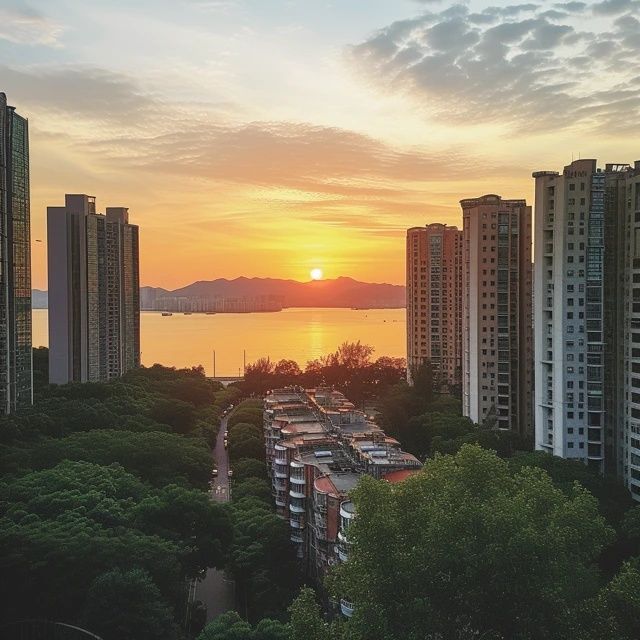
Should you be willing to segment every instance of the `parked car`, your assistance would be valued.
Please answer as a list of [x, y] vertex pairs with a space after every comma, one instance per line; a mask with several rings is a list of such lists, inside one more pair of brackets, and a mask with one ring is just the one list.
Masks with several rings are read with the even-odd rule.
[[213, 468], [212, 473], [213, 476], [216, 477], [218, 476], [218, 472], [217, 468]]
[[230, 479], [233, 475], [233, 471], [234, 470], [230, 469], [228, 471], [228, 476]]

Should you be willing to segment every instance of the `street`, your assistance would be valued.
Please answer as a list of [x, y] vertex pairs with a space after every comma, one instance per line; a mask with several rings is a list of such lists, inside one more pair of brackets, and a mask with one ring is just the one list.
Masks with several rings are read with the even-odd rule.
[[[231, 580], [226, 579], [223, 570], [209, 569], [202, 581], [197, 583], [195, 598], [203, 602], [207, 608], [207, 622], [221, 614], [234, 608], [234, 586]], [[214, 466], [218, 471], [218, 475], [212, 479], [210, 493], [211, 499], [221, 503], [229, 500], [229, 480], [228, 476], [229, 462], [227, 451], [224, 447], [224, 435], [227, 428], [227, 416], [221, 420], [220, 430], [217, 437], [216, 446], [212, 453], [214, 460]]]

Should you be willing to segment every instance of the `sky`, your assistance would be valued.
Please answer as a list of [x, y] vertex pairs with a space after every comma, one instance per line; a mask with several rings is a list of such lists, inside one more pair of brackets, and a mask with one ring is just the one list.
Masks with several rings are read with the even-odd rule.
[[33, 287], [46, 288], [46, 206], [63, 204], [65, 192], [96, 195], [98, 207], [129, 206], [131, 221], [141, 229], [141, 283], [175, 289], [196, 280], [253, 276], [308, 280], [311, 268], [322, 268], [325, 277], [350, 276], [366, 281], [403, 283], [405, 229], [433, 222], [461, 225], [459, 199], [490, 193], [532, 201], [534, 170], [558, 170], [578, 156], [625, 164], [640, 158], [640, 0], [511, 3], [472, 1], [459, 4], [411, 0], [0, 0], [0, 89], [30, 124]]

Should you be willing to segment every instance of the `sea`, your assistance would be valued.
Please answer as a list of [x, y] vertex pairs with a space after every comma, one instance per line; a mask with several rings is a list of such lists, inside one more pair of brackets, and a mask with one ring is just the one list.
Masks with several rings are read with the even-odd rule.
[[[382, 356], [406, 357], [405, 309], [375, 309], [289, 308], [280, 312], [236, 314], [186, 314], [175, 312], [170, 316], [164, 316], [159, 312], [141, 312], [141, 360], [146, 367], [158, 362], [166, 366], [187, 367], [202, 365], [209, 376], [215, 375], [219, 377], [240, 375], [245, 365], [265, 356], [275, 361], [282, 359], [295, 360], [303, 369], [307, 362], [334, 351], [342, 343], [359, 341], [374, 347], [374, 358]], [[33, 346], [48, 346], [48, 315], [46, 309], [33, 309]]]

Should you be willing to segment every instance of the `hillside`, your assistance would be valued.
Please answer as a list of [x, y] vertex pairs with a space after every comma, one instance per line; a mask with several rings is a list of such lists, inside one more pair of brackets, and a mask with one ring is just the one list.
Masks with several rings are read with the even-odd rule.
[[210, 281], [198, 281], [185, 287], [170, 291], [141, 287], [142, 308], [152, 308], [152, 300], [156, 300], [155, 309], [163, 298], [202, 298], [207, 299], [220, 298], [255, 298], [261, 296], [277, 296], [283, 299], [285, 307], [405, 307], [405, 286], [396, 285], [360, 282], [348, 277], [306, 282], [267, 278], [251, 278], [241, 277], [233, 280], [221, 279]]

